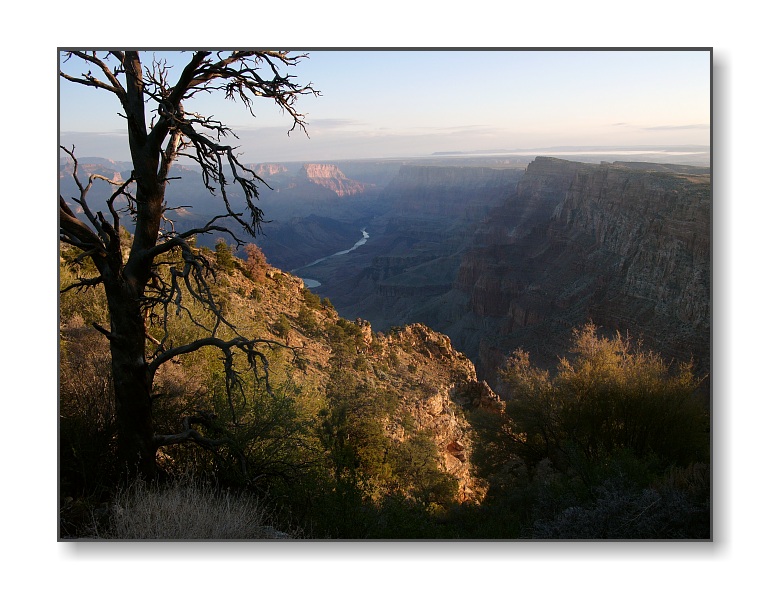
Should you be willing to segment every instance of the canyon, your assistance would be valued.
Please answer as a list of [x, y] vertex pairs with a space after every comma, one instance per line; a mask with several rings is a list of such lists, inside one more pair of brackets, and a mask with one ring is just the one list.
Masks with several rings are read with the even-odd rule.
[[[251, 167], [268, 185], [259, 198], [268, 221], [255, 241], [275, 267], [298, 270], [316, 260], [329, 257], [298, 274], [312, 280], [314, 293], [330, 299], [343, 317], [366, 319], [375, 331], [386, 332], [391, 326], [420, 323], [449, 336], [453, 344], [475, 363], [480, 376], [494, 385], [499, 365], [516, 347], [528, 350], [536, 362], [550, 368], [567, 352], [572, 329], [592, 320], [606, 333], [625, 332], [670, 360], [685, 362], [693, 359], [701, 375], [710, 370], [711, 304], [711, 169], [674, 163], [586, 162], [543, 156], [530, 158], [440, 158], [256, 164]], [[201, 188], [197, 171], [181, 166], [169, 189], [169, 203], [179, 208], [168, 214], [178, 230], [200, 225], [218, 213], [218, 200]], [[82, 168], [116, 180], [129, 177], [120, 163], [93, 158], [82, 161]], [[361, 238], [364, 227], [369, 237], [365, 244], [339, 257], [331, 254], [350, 249]], [[201, 236], [198, 243], [212, 247], [216, 236]], [[64, 186], [71, 171], [64, 164], [59, 173]]]
[[451, 337], [453, 343], [476, 363], [480, 375], [494, 384], [498, 368], [511, 351], [522, 346], [538, 364], [552, 368], [568, 351], [572, 329], [592, 320], [608, 335], [619, 330], [673, 361], [694, 361], [700, 374], [707, 375], [710, 365], [711, 303], [711, 170], [687, 165], [623, 162], [591, 164], [539, 156], [523, 171], [405, 166], [383, 193], [391, 199], [392, 209], [369, 224], [372, 237], [366, 246], [342, 260], [330, 260], [313, 268], [312, 276], [322, 283], [315, 291], [331, 299], [343, 315], [366, 317], [377, 330], [393, 324], [421, 322]]
[[[500, 369], [516, 349], [524, 349], [536, 367], [555, 371], [562, 359], [571, 360], [574, 330], [592, 322], [602, 335], [621, 334], [660, 354], [665, 364], [692, 363], [704, 394], [710, 386], [712, 204], [711, 169], [689, 165], [614, 161], [589, 163], [541, 156], [525, 163], [487, 159], [449, 163], [437, 160], [282, 164], [258, 164], [252, 168], [270, 187], [259, 200], [270, 220], [257, 240], [269, 260], [253, 268], [239, 259], [220, 265], [219, 252], [201, 251], [217, 269], [216, 289], [228, 316], [242, 329], [271, 344], [269, 353], [270, 379], [283, 392], [276, 403], [291, 399], [304, 446], [314, 461], [298, 460], [298, 446], [282, 435], [266, 437], [278, 446], [254, 447], [254, 460], [313, 462], [323, 456], [327, 472], [315, 480], [317, 507], [331, 498], [342, 508], [330, 518], [333, 534], [370, 534], [371, 520], [338, 531], [338, 518], [358, 506], [357, 516], [373, 514], [382, 527], [410, 506], [423, 506], [441, 526], [469, 527], [479, 519], [484, 536], [509, 538], [538, 532], [508, 527], [527, 518], [548, 525], [548, 515], [505, 514], [513, 504], [556, 475], [542, 460], [529, 470], [507, 445], [521, 442], [520, 429], [509, 430], [518, 418], [511, 382], [500, 377]], [[168, 218], [177, 230], [198, 226], [217, 214], [214, 197], [199, 189], [196, 171], [180, 167], [168, 193]], [[179, 388], [198, 397], [207, 391], [211, 365], [191, 359], [181, 380], [177, 365], [158, 373], [158, 412], [172, 408]], [[105, 351], [107, 343], [77, 314], [91, 308], [64, 299], [61, 332], [70, 351], [96, 337]], [[129, 174], [119, 163], [93, 159], [82, 162], [82, 169], [119, 182]], [[304, 495], [309, 487], [298, 478], [299, 499], [293, 506], [302, 517], [315, 518]], [[73, 193], [67, 165], [59, 171], [64, 193]], [[201, 236], [197, 246], [213, 245], [214, 236]], [[573, 497], [568, 497], [564, 514], [573, 514]], [[500, 520], [509, 523], [493, 533], [488, 529]], [[413, 515], [398, 524], [411, 531]], [[697, 506], [684, 514], [709, 514]]]

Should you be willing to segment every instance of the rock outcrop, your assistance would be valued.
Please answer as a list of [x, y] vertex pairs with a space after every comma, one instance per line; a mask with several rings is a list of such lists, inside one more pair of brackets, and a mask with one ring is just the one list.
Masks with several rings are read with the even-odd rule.
[[[345, 322], [331, 307], [308, 307], [307, 293], [298, 277], [268, 266], [255, 282], [236, 272], [228, 277], [229, 307], [239, 313], [245, 321], [273, 327], [282, 317], [287, 318], [290, 328], [280, 337], [297, 351], [302, 369], [292, 368], [293, 380], [310, 396], [312, 391], [328, 393], [334, 359], [335, 342], [331, 336], [342, 323], [355, 337], [355, 358], [346, 372], [359, 384], [363, 396], [386, 391], [397, 401], [382, 419], [383, 433], [398, 445], [417, 435], [428, 436], [438, 452], [436, 467], [458, 482], [457, 501], [474, 503], [482, 501], [488, 488], [487, 482], [475, 476], [471, 456], [477, 435], [464, 414], [471, 411], [502, 412], [503, 404], [487, 384], [478, 379], [474, 365], [465, 355], [455, 350], [449, 338], [420, 323], [394, 329], [387, 334], [373, 331], [369, 321]], [[273, 363], [273, 371], [286, 370]]]
[[252, 166], [252, 168], [257, 175], [261, 178], [268, 181], [273, 177], [285, 176], [289, 174], [289, 170], [285, 165], [276, 163], [261, 163]]
[[357, 181], [347, 178], [337, 166], [332, 164], [304, 164], [297, 176], [297, 183], [309, 182], [321, 186], [334, 192], [340, 197], [347, 197], [363, 193], [367, 189], [367, 185]]
[[[459, 486], [459, 500], [465, 502], [480, 502], [488, 489], [486, 483], [473, 475], [470, 458], [474, 443], [473, 430], [461, 410], [480, 409], [491, 412], [502, 412], [504, 407], [499, 398], [485, 382], [478, 381], [473, 363], [464, 355], [454, 350], [448, 337], [420, 324], [413, 324], [397, 330], [384, 338], [384, 350], [401, 363], [408, 366], [406, 374], [401, 376], [408, 385], [401, 390], [398, 414], [410, 414], [419, 430], [429, 432], [439, 452], [442, 469], [457, 479]], [[386, 427], [388, 435], [402, 442], [407, 435], [398, 421], [390, 421]]]

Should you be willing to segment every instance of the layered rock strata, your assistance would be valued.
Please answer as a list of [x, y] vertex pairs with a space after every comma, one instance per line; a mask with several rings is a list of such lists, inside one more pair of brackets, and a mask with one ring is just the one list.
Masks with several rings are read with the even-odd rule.
[[653, 166], [620, 163], [593, 165], [539, 158], [528, 169], [515, 195], [487, 218], [484, 231], [477, 234], [477, 246], [465, 254], [455, 287], [467, 297], [468, 313], [480, 320], [493, 318], [494, 330], [486, 331], [476, 342], [477, 349], [470, 351], [490, 371], [512, 347], [522, 346], [544, 361], [565, 353], [572, 328], [591, 320], [607, 330], [627, 332], [670, 359], [686, 361], [693, 357], [701, 372], [707, 372], [710, 364], [711, 294], [711, 192], [709, 171], [702, 168]]

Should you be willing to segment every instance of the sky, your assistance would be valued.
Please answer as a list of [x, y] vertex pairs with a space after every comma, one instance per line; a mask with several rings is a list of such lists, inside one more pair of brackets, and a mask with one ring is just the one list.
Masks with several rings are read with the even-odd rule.
[[[229, 125], [239, 137], [227, 141], [240, 147], [245, 162], [426, 156], [437, 152], [526, 150], [559, 146], [673, 146], [710, 144], [711, 54], [707, 51], [587, 51], [465, 50], [417, 51], [311, 50], [297, 66], [288, 70], [299, 82], [312, 84], [322, 95], [299, 97], [296, 108], [306, 115], [308, 136], [298, 130], [287, 136], [290, 121], [271, 100], [257, 100], [254, 117], [241, 105], [213, 95], [195, 103], [192, 110], [212, 115]], [[79, 156], [99, 156], [120, 160], [128, 160], [124, 120], [117, 115], [120, 106], [113, 94], [61, 80], [60, 84], [59, 117], [61, 143], [76, 146]], [[161, 52], [179, 73], [190, 54]], [[68, 73], [81, 74], [81, 64], [73, 60], [62, 65]]]

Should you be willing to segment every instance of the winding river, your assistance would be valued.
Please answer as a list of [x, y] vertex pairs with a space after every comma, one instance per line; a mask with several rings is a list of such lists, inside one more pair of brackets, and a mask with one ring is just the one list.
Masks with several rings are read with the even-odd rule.
[[[302, 267], [289, 271], [293, 274], [298, 274], [299, 272], [311, 267], [331, 258], [349, 253], [366, 243], [370, 236], [363, 227], [361, 230], [362, 236], [351, 248], [320, 258]], [[314, 288], [322, 285], [319, 281], [307, 278], [302, 278], [306, 288]]]

